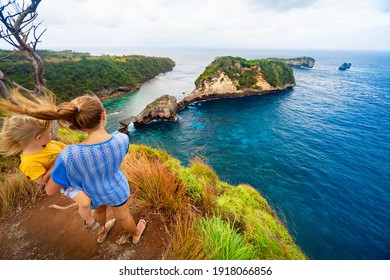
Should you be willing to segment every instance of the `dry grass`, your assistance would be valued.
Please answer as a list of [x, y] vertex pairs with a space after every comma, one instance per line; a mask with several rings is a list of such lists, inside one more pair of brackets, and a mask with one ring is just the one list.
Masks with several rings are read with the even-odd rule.
[[16, 156], [11, 156], [3, 157], [5, 156], [0, 156], [0, 181], [2, 181], [4, 176], [7, 174], [13, 173], [15, 172], [15, 168], [20, 165], [20, 159], [19, 155], [14, 155]]
[[4, 174], [2, 179], [0, 183], [0, 204], [1, 216], [9, 213], [13, 209], [20, 203], [26, 201], [26, 199], [35, 201], [36, 197], [43, 192], [41, 188], [38, 185], [31, 181], [26, 179], [22, 173], [15, 169], [15, 173], [9, 174]]
[[130, 239], [131, 235], [129, 234], [123, 234], [125, 235], [121, 235], [116, 241], [116, 244], [119, 245], [128, 244], [130, 243]]
[[185, 187], [177, 181], [175, 174], [171, 172], [169, 168], [158, 158], [149, 159], [145, 153], [135, 151], [131, 151], [126, 157], [122, 164], [122, 168], [131, 186], [132, 191], [136, 192], [138, 198], [146, 204], [151, 206], [155, 209], [171, 215], [185, 210], [188, 204], [188, 200], [185, 194]]

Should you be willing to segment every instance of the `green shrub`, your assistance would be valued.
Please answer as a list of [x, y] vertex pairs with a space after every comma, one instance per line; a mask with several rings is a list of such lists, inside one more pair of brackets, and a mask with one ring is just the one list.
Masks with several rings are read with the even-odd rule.
[[286, 228], [280, 221], [275, 213], [264, 198], [253, 188], [247, 185], [240, 185], [236, 187], [225, 188], [223, 195], [219, 196], [216, 202], [217, 213], [224, 219], [229, 221], [241, 231], [247, 241], [256, 247], [256, 259], [305, 259], [305, 256], [296, 244]]
[[61, 142], [65, 143], [66, 144], [75, 144], [79, 143], [83, 141], [87, 138], [87, 134], [66, 129], [60, 128], [58, 130], [58, 136]]
[[202, 243], [208, 259], [219, 260], [246, 260], [253, 259], [256, 254], [256, 248], [245, 240], [243, 236], [227, 222], [217, 217], [212, 217], [210, 218], [202, 219], [196, 222], [195, 226], [201, 234], [198, 241]]

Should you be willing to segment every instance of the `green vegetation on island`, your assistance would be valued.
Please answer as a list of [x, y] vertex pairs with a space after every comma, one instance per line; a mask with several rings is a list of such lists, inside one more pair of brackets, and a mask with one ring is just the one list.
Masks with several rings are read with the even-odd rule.
[[239, 89], [246, 88], [252, 88], [256, 86], [258, 72], [256, 68], [260, 68], [263, 77], [272, 87], [282, 87], [288, 84], [294, 84], [295, 80], [292, 69], [283, 60], [267, 59], [246, 60], [246, 59], [239, 57], [226, 56], [224, 57], [219, 57], [214, 60], [197, 79], [195, 83], [197, 87], [202, 83], [202, 81], [210, 79], [215, 72], [222, 71], [232, 80], [238, 80]]
[[[59, 52], [46, 50], [38, 50], [37, 53], [42, 59], [45, 66], [45, 72], [44, 77], [47, 81], [47, 87], [55, 93], [59, 99], [66, 101], [70, 100], [85, 93], [93, 92], [94, 93], [104, 90], [114, 89], [120, 87], [136, 88], [141, 83], [152, 78], [161, 73], [171, 70], [175, 64], [170, 58], [152, 57], [138, 55], [118, 56], [100, 55], [102, 56], [93, 56], [88, 53], [79, 53], [68, 50]], [[12, 51], [0, 50], [0, 57], [6, 57], [0, 61], [0, 70], [15, 81], [27, 88], [34, 88], [35, 74], [31, 65], [23, 56], [20, 52], [16, 52], [11, 55]]]

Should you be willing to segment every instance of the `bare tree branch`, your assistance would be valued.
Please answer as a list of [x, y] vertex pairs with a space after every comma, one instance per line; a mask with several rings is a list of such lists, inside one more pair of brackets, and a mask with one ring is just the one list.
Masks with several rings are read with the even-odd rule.
[[10, 101], [12, 100], [12, 96], [8, 89], [2, 81], [0, 79], [0, 96], [5, 99]]
[[17, 102], [12, 98], [12, 94], [11, 93], [8, 89], [7, 85], [12, 88], [16, 88], [23, 94], [31, 95], [33, 94], [32, 91], [27, 89], [15, 82], [11, 79], [3, 74], [1, 70], [0, 73], [0, 96], [5, 99], [10, 101], [15, 104], [17, 104]]
[[[42, 36], [45, 33], [46, 29], [39, 33], [38, 30], [42, 22], [41, 22], [34, 26], [34, 21], [36, 20], [38, 15], [36, 11], [41, 0], [31, 0], [30, 4], [28, 4], [24, 1], [20, 4], [15, 0], [10, 0], [4, 5], [0, 3], [0, 22], [1, 26], [0, 33], [0, 39], [4, 39], [8, 44], [22, 52], [25, 57], [33, 66], [35, 73], [35, 91], [28, 90], [15, 82], [0, 71], [0, 96], [15, 103], [11, 93], [6, 85], [12, 88], [18, 88], [19, 92], [30, 95], [40, 97], [45, 97], [46, 83], [44, 79], [44, 66], [42, 60], [36, 51], [37, 44], [39, 43]], [[53, 139], [57, 139], [57, 132], [58, 126], [55, 121], [52, 128]], [[33, 37], [29, 43], [29, 37], [32, 33]]]
[[19, 84], [15, 82], [11, 79], [3, 74], [1, 70], [0, 73], [0, 81], [5, 83], [6, 84], [10, 85], [13, 88], [18, 88], [21, 93], [26, 93], [31, 95], [32, 93], [32, 91], [28, 89], [27, 89]]
[[18, 44], [14, 42], [11, 36], [5, 36], [7, 37], [2, 37], [2, 39], [3, 39], [9, 44], [16, 48], [18, 48]]
[[[11, 52], [7, 55], [4, 56], [0, 58], [0, 61], [7, 58], [16, 53], [14, 50], [13, 52]], [[0, 74], [1, 72], [0, 76], [2, 74], [0, 69]]]
[[[40, 42], [40, 39], [46, 30], [40, 33], [37, 30], [41, 23], [34, 25], [33, 23], [36, 19], [38, 15], [37, 12], [37, 8], [41, 1], [42, 0], [31, 0], [30, 4], [26, 4], [25, 0], [21, 4], [14, 0], [9, 0], [5, 5], [0, 6], [0, 23], [3, 25], [0, 31], [0, 38], [5, 40], [8, 44], [21, 51], [26, 58], [33, 66], [35, 73], [35, 93], [38, 95], [42, 95], [47, 82], [43, 79], [44, 71], [44, 66], [42, 61], [36, 51], [37, 44]], [[32, 33], [33, 38], [29, 43], [29, 37]]]
[[35, 29], [34, 27], [34, 44], [32, 41], [31, 43], [33, 46], [34, 50], [36, 50], [36, 47], [39, 42], [41, 42], [40, 39], [45, 32], [46, 32], [47, 28], [44, 29], [43, 32], [39, 33], [41, 34], [37, 36], [36, 33], [37, 27], [42, 23], [39, 23], [36, 27]]

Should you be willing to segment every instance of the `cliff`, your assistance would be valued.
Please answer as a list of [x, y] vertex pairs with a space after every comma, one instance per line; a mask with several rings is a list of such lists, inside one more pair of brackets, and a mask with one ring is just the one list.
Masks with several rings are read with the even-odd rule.
[[124, 172], [135, 192], [143, 201], [168, 216], [163, 220], [175, 223], [166, 227], [172, 229], [167, 249], [165, 253], [165, 259], [241, 259], [245, 260], [254, 259], [306, 259], [305, 255], [297, 245], [285, 226], [280, 220], [261, 193], [252, 187], [244, 184], [234, 186], [220, 180], [216, 172], [199, 158], [195, 158], [187, 167], [181, 165], [180, 161], [168, 154], [163, 150], [158, 150], [145, 146], [132, 145], [128, 156], [122, 166]]
[[141, 83], [140, 83], [135, 86], [123, 86], [107, 89], [103, 89], [97, 92], [96, 91], [96, 96], [98, 96], [101, 100], [105, 100], [119, 97], [125, 94], [132, 93], [140, 89], [141, 85]]
[[285, 63], [292, 67], [300, 67], [313, 68], [315, 63], [315, 59], [311, 57], [300, 57], [296, 58], [282, 59]]

